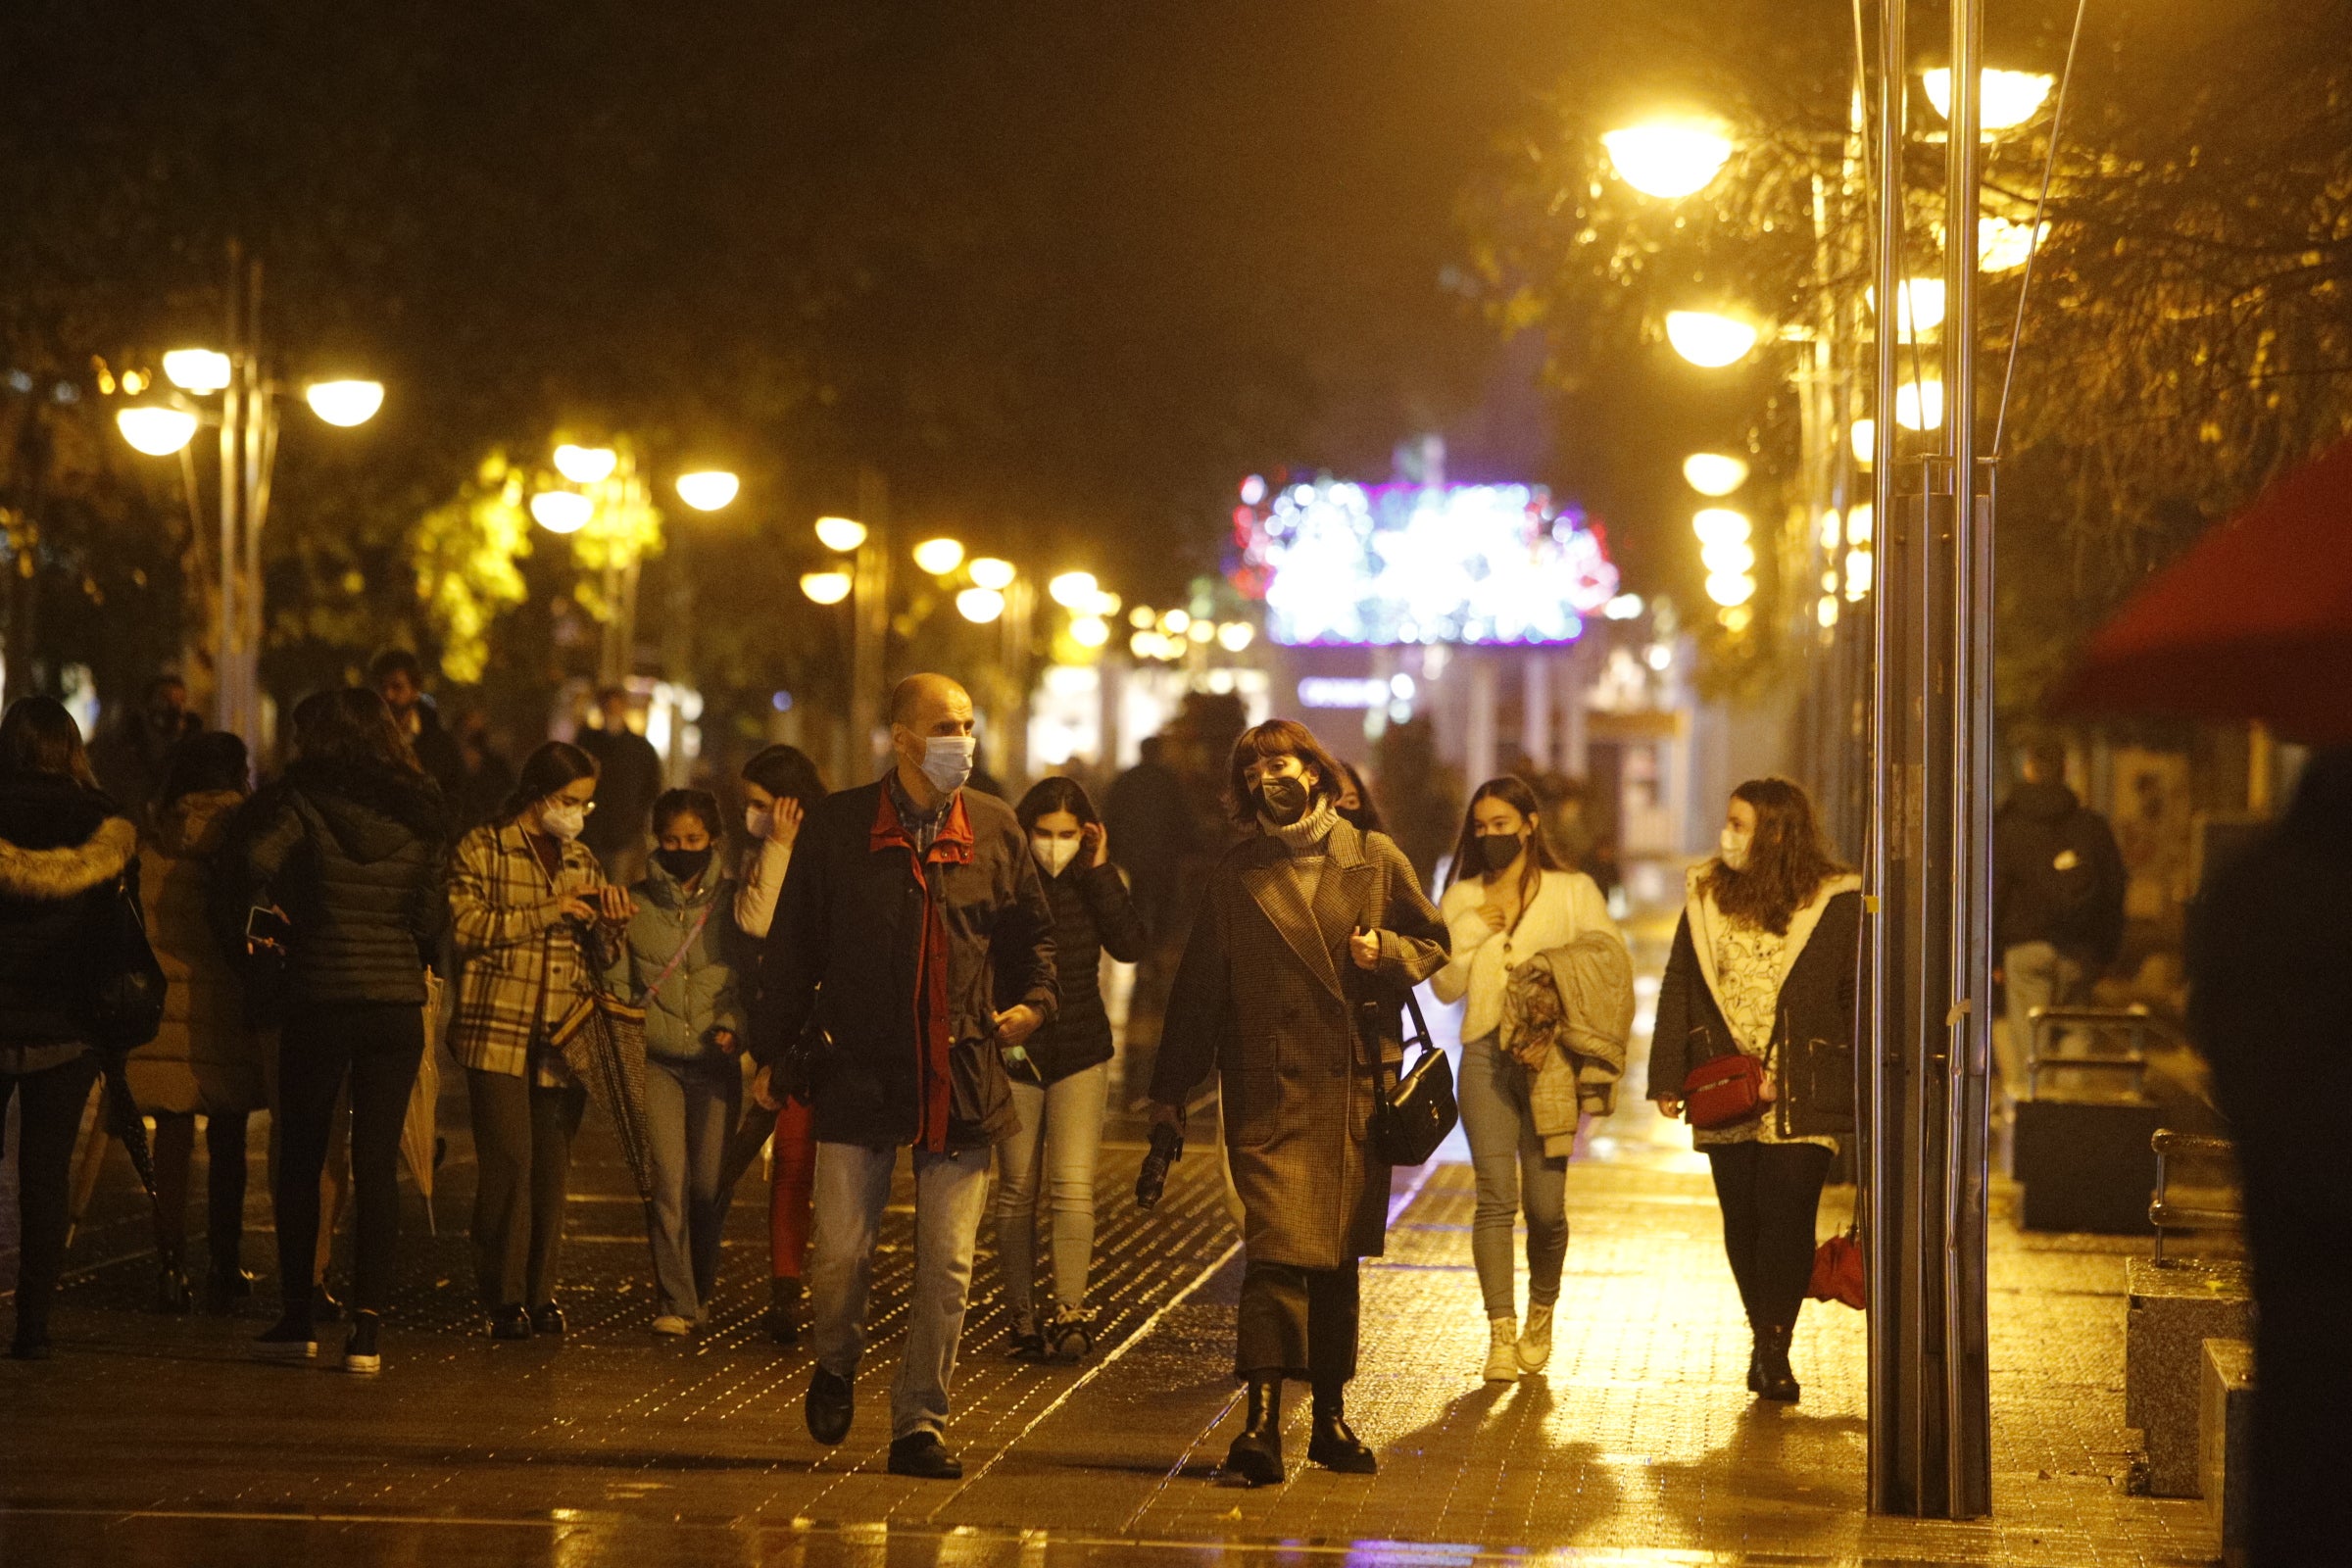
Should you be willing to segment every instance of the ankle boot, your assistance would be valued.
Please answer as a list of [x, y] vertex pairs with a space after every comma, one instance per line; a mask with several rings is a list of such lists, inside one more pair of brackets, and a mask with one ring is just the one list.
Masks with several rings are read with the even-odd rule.
[[1781, 1402], [1797, 1402], [1800, 1396], [1800, 1389], [1789, 1362], [1788, 1354], [1792, 1336], [1792, 1327], [1772, 1325], [1759, 1330], [1757, 1341], [1756, 1392], [1765, 1399]]
[[1340, 1473], [1367, 1475], [1377, 1474], [1376, 1453], [1355, 1435], [1345, 1419], [1344, 1384], [1317, 1384], [1313, 1393], [1313, 1425], [1308, 1455], [1309, 1461]]
[[1285, 1478], [1281, 1430], [1281, 1379], [1252, 1377], [1248, 1381], [1245, 1430], [1233, 1441], [1219, 1479], [1222, 1485], [1251, 1488], [1281, 1484]]
[[156, 1310], [167, 1315], [186, 1315], [193, 1307], [193, 1294], [186, 1276], [180, 1251], [174, 1248], [160, 1250], [156, 1294]]
[[1518, 1332], [1515, 1316], [1503, 1315], [1490, 1318], [1491, 1342], [1483, 1372], [1484, 1381], [1490, 1383], [1511, 1383], [1516, 1381], [1521, 1373], [1517, 1349]]
[[771, 1341], [781, 1347], [797, 1346], [801, 1331], [800, 1319], [804, 1293], [803, 1281], [795, 1277], [777, 1276], [770, 1281], [770, 1301], [765, 1317], [765, 1325]]

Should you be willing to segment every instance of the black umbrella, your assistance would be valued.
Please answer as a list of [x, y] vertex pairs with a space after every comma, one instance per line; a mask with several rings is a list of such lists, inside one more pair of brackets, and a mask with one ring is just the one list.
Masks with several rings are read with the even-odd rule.
[[103, 1075], [107, 1091], [110, 1134], [122, 1144], [152, 1204], [159, 1200], [159, 1189], [152, 1151], [148, 1139], [143, 1114], [137, 1106], [128, 1083], [125, 1054], [109, 1052], [103, 1057]]
[[731, 1135], [722, 1157], [718, 1189], [722, 1193], [731, 1191], [776, 1132], [778, 1113], [765, 1108], [747, 1097], [740, 1122]]

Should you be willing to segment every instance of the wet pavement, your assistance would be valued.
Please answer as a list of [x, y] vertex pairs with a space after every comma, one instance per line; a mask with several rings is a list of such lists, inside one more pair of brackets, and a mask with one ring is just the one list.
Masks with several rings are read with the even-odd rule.
[[[973, 1568], [1266, 1559], [1467, 1564], [1492, 1556], [1597, 1563], [2193, 1564], [2218, 1554], [2202, 1504], [2130, 1496], [2123, 1414], [2124, 1265], [2135, 1243], [2026, 1235], [1998, 1219], [1993, 1263], [1994, 1518], [1969, 1524], [1872, 1518], [1864, 1508], [1864, 1318], [1841, 1307], [1809, 1305], [1795, 1345], [1804, 1401], [1764, 1406], [1744, 1392], [1746, 1339], [1702, 1164], [1645, 1105], [1630, 1104], [1597, 1132], [1568, 1182], [1573, 1237], [1550, 1374], [1500, 1387], [1478, 1381], [1487, 1337], [1468, 1252], [1473, 1182], [1460, 1162], [1398, 1175], [1389, 1257], [1365, 1268], [1363, 1363], [1349, 1414], [1382, 1460], [1378, 1478], [1339, 1477], [1304, 1465], [1306, 1401], [1293, 1398], [1288, 1484], [1256, 1493], [1218, 1488], [1213, 1470], [1239, 1421], [1229, 1355], [1240, 1261], [1213, 1158], [1186, 1158], [1155, 1214], [1132, 1206], [1140, 1129], [1120, 1118], [1103, 1164], [1097, 1288], [1104, 1329], [1094, 1356], [1070, 1368], [1008, 1362], [993, 1253], [984, 1235], [951, 1437], [966, 1463], [960, 1484], [906, 1481], [884, 1473], [887, 1390], [904, 1322], [910, 1224], [903, 1200], [887, 1218], [857, 1428], [841, 1449], [820, 1449], [801, 1426], [810, 1357], [763, 1339], [764, 1201], [756, 1174], [742, 1188], [710, 1328], [691, 1342], [657, 1342], [640, 1210], [592, 1116], [571, 1218], [564, 1340], [494, 1345], [472, 1307], [463, 1233], [472, 1175], [464, 1127], [453, 1124], [432, 1237], [412, 1192], [403, 1283], [376, 1379], [333, 1372], [334, 1331], [312, 1367], [260, 1366], [245, 1351], [267, 1317], [165, 1319], [142, 1309], [152, 1281], [128, 1172], [115, 1155], [58, 1308], [56, 1360], [0, 1366], [0, 1564], [617, 1564], [702, 1562]], [[257, 1180], [249, 1260], [268, 1255], [267, 1212]], [[1824, 1230], [1851, 1198], [1832, 1191]]]

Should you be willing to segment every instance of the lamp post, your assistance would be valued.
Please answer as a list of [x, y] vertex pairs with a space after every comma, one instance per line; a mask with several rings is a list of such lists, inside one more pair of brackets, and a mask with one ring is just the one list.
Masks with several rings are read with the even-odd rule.
[[[259, 323], [263, 276], [262, 264], [231, 243], [225, 349], [177, 349], [163, 356], [165, 374], [176, 390], [169, 401], [125, 407], [117, 414], [118, 430], [134, 449], [151, 456], [181, 456], [192, 513], [197, 509], [191, 443], [200, 424], [216, 423], [220, 432], [220, 508], [217, 555], [217, 603], [212, 626], [215, 725], [240, 736], [258, 757], [264, 741], [258, 661], [266, 630], [261, 543], [269, 513], [285, 387], [266, 373]], [[305, 401], [322, 422], [349, 428], [368, 421], [381, 407], [385, 389], [372, 380], [336, 379], [312, 382], [304, 389]], [[220, 400], [216, 414], [204, 402], [216, 396]]]

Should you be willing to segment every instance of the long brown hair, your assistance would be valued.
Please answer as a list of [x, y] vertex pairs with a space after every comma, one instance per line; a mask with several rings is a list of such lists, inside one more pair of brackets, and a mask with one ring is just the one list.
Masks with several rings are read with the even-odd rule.
[[1802, 787], [1785, 778], [1768, 777], [1743, 782], [1732, 792], [1732, 798], [1748, 804], [1756, 814], [1756, 827], [1744, 868], [1736, 872], [1718, 858], [1707, 867], [1700, 886], [1728, 917], [1785, 936], [1794, 912], [1812, 902], [1825, 882], [1847, 871], [1824, 841], [1812, 802]]
[[1248, 829], [1257, 823], [1256, 805], [1245, 776], [1247, 768], [1255, 760], [1291, 755], [1319, 775], [1310, 790], [1310, 803], [1337, 800], [1342, 765], [1304, 725], [1290, 719], [1274, 719], [1243, 731], [1230, 754], [1226, 804], [1233, 823]]
[[424, 775], [411, 743], [382, 698], [369, 687], [345, 687], [332, 690], [321, 702], [303, 704], [304, 720], [299, 729], [298, 745], [302, 762], [385, 770], [414, 779]]
[[1548, 843], [1540, 812], [1540, 805], [1531, 786], [1515, 775], [1504, 775], [1482, 783], [1471, 795], [1453, 854], [1446, 885], [1448, 889], [1467, 875], [1485, 875], [1476, 858], [1476, 808], [1483, 800], [1499, 799], [1519, 812], [1530, 828], [1521, 879], [1521, 906], [1523, 909], [1534, 899], [1544, 871], [1566, 869]]
[[98, 787], [86, 754], [80, 730], [69, 710], [57, 699], [39, 694], [18, 699], [0, 719], [0, 771], [67, 776], [92, 790]]

